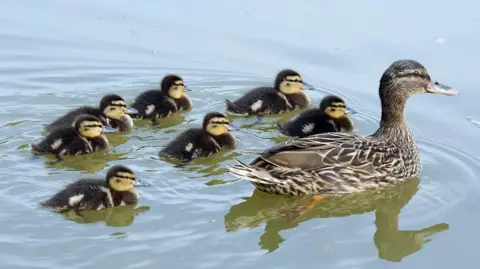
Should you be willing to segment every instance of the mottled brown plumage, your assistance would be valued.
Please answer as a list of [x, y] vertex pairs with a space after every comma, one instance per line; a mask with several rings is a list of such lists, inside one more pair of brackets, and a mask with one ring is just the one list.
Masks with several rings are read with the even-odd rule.
[[413, 135], [407, 125], [404, 115], [405, 104], [409, 96], [416, 93], [439, 93], [449, 95], [457, 95], [456, 91], [437, 82], [432, 82], [425, 68], [418, 62], [411, 60], [401, 60], [393, 63], [384, 73], [380, 81], [379, 93], [382, 104], [382, 117], [379, 128], [374, 134], [367, 136], [361, 136], [349, 133], [331, 133], [319, 134], [279, 144], [265, 151], [249, 165], [241, 163], [229, 168], [230, 172], [253, 183], [257, 188], [268, 193], [287, 195], [291, 195], [335, 193], [349, 193], [378, 188], [393, 183], [407, 180], [418, 175], [420, 168], [420, 157]]

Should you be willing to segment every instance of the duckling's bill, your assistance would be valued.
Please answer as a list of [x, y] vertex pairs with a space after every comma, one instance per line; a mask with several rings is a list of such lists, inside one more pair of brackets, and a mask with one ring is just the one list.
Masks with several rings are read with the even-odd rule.
[[138, 110], [134, 108], [129, 106], [130, 107], [127, 107], [125, 112], [128, 114], [138, 114], [139, 112]]
[[303, 86], [302, 87], [303, 90], [315, 90], [315, 87], [312, 85], [308, 83], [304, 82], [302, 82]]
[[437, 81], [432, 81], [426, 89], [426, 91], [429, 93], [440, 94], [451, 96], [455, 96], [459, 94], [459, 92], [451, 87], [441, 83]]
[[112, 133], [118, 131], [114, 128], [109, 126], [103, 125], [102, 126], [102, 132], [107, 133]]

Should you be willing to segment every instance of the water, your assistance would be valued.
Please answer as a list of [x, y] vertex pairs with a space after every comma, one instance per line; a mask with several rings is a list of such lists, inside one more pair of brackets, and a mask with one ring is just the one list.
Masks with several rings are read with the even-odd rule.
[[[431, 0], [420, 2], [409, 0], [393, 3], [378, 1], [254, 1], [144, 1], [137, 3], [116, 0], [71, 2], [49, 0], [45, 1], [2, 1], [0, 15], [0, 166], [3, 179], [0, 183], [0, 264], [2, 268], [159, 268], [309, 268], [430, 268], [473, 267], [477, 260], [479, 188], [479, 145], [477, 73], [480, 40], [475, 29], [479, 29], [478, 4], [472, 0], [443, 3]], [[380, 75], [391, 62], [403, 58], [413, 58], [425, 64], [433, 77], [460, 90], [462, 95], [454, 97], [419, 95], [408, 101], [407, 117], [421, 148], [423, 169], [420, 178], [382, 193], [366, 193], [321, 201], [314, 209], [299, 217], [297, 211], [309, 202], [309, 196], [295, 199], [271, 196], [255, 191], [250, 183], [239, 180], [223, 172], [236, 156], [248, 162], [254, 156], [228, 152], [184, 166], [158, 160], [157, 151], [180, 130], [198, 125], [206, 111], [224, 110], [223, 99], [239, 97], [247, 88], [271, 83], [276, 72], [284, 67], [298, 70], [309, 83], [329, 89], [309, 92], [314, 105], [328, 93], [340, 94], [358, 113], [354, 118], [359, 134], [369, 134], [377, 129], [380, 110], [377, 92]], [[147, 121], [139, 122], [132, 133], [108, 135], [112, 145], [108, 151], [66, 160], [52, 166], [47, 158], [32, 158], [28, 145], [41, 139], [42, 126], [73, 107], [86, 104], [96, 105], [104, 94], [114, 92], [131, 101], [141, 90], [156, 86], [165, 73], [180, 74], [192, 89], [193, 111], [161, 121], [162, 127], [151, 127]], [[60, 215], [38, 207], [38, 202], [48, 197], [64, 185], [81, 176], [102, 176], [115, 164], [125, 164], [135, 170], [140, 178], [154, 186], [139, 189], [142, 197], [137, 208], [120, 208], [92, 214], [81, 220], [74, 215]], [[269, 117], [265, 123], [238, 134], [241, 149], [266, 147], [283, 139], [274, 129], [275, 120], [287, 120], [291, 113], [280, 117]], [[234, 123], [241, 125], [252, 123], [254, 119], [235, 118]]]

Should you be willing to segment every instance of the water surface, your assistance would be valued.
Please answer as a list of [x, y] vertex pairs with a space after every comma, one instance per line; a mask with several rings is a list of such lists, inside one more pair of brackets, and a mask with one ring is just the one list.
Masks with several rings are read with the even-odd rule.
[[[238, 1], [144, 1], [136, 3], [124, 0], [67, 2], [58, 0], [36, 1], [3, 1], [0, 16], [0, 168], [3, 178], [0, 184], [0, 265], [4, 268], [168, 268], [333, 268], [430, 268], [473, 267], [477, 260], [479, 189], [479, 119], [477, 79], [479, 36], [478, 4], [473, 1], [439, 2], [430, 0], [421, 2], [409, 0], [389, 4], [377, 0], [359, 1]], [[235, 99], [251, 87], [271, 84], [275, 73], [283, 68], [293, 68], [320, 90], [308, 92], [315, 106], [327, 94], [339, 94], [358, 112], [354, 118], [359, 134], [368, 134], [376, 130], [379, 119], [378, 80], [391, 61], [410, 57], [424, 64], [434, 78], [461, 91], [458, 97], [423, 95], [412, 97], [407, 106], [407, 118], [417, 137], [422, 156], [423, 169], [419, 178], [380, 193], [372, 192], [323, 200], [311, 210], [299, 215], [310, 197], [290, 198], [267, 195], [254, 190], [252, 185], [223, 172], [234, 163], [233, 156], [249, 162], [254, 156], [227, 152], [182, 167], [156, 158], [159, 148], [180, 131], [200, 124], [204, 114], [214, 110], [223, 111], [225, 98]], [[112, 145], [106, 152], [66, 159], [63, 163], [51, 165], [48, 158], [32, 158], [28, 144], [40, 141], [42, 126], [70, 109], [85, 104], [96, 105], [104, 94], [115, 92], [131, 102], [141, 90], [156, 86], [166, 73], [180, 74], [192, 89], [193, 110], [162, 121], [161, 126], [153, 127], [146, 121], [136, 122], [137, 128], [130, 133], [108, 135]], [[110, 166], [126, 164], [152, 187], [138, 189], [143, 197], [136, 208], [118, 208], [90, 214], [83, 219], [71, 214], [61, 215], [39, 208], [38, 203], [72, 180], [84, 176], [103, 176]], [[274, 129], [276, 120], [287, 120], [291, 113], [280, 117], [269, 117], [266, 122], [247, 129], [247, 133], [237, 133], [240, 149], [264, 148], [284, 139]], [[248, 125], [256, 119], [234, 118], [235, 124]]]

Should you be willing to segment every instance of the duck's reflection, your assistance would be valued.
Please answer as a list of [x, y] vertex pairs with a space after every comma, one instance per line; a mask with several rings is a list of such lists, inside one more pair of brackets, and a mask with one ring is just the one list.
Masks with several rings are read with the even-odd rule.
[[141, 213], [149, 211], [151, 209], [147, 206], [142, 206], [135, 209], [135, 205], [127, 205], [129, 206], [124, 206], [104, 209], [99, 211], [80, 211], [82, 212], [68, 211], [62, 214], [64, 215], [65, 219], [79, 223], [89, 223], [104, 222], [108, 226], [120, 227], [121, 226], [128, 226], [133, 224], [135, 217]]
[[259, 244], [261, 248], [271, 252], [275, 251], [284, 240], [280, 235], [281, 231], [296, 227], [300, 223], [315, 218], [340, 217], [374, 211], [376, 219], [375, 223], [377, 228], [374, 239], [380, 258], [391, 261], [399, 261], [403, 258], [421, 249], [424, 243], [430, 241], [425, 237], [448, 229], [448, 224], [437, 224], [421, 230], [405, 231], [400, 231], [398, 227], [398, 216], [401, 210], [411, 199], [418, 190], [419, 179], [415, 179], [406, 183], [398, 184], [380, 192], [375, 191], [341, 196], [330, 196], [319, 202], [312, 208], [306, 211], [306, 207], [311, 201], [311, 197], [297, 197], [293, 198], [266, 194], [257, 190], [242, 203], [232, 206], [230, 210], [225, 216], [225, 224], [227, 232], [232, 232], [242, 228], [253, 228], [258, 226], [262, 223], [266, 222], [265, 232], [261, 235]]

